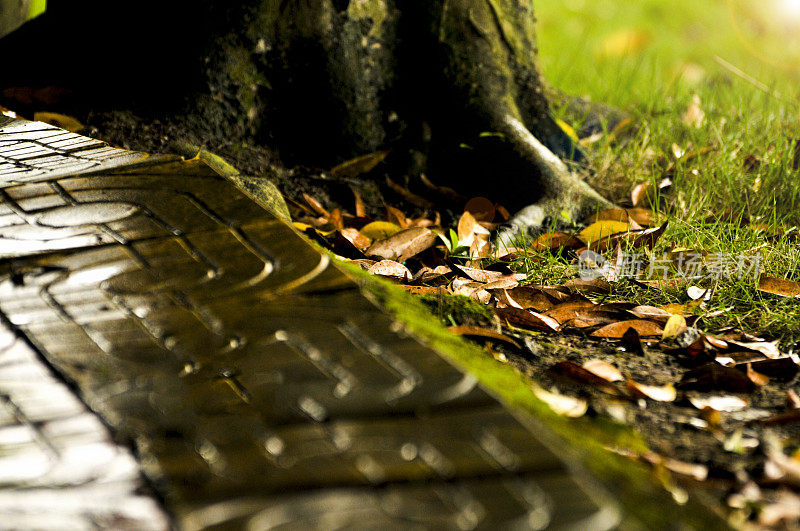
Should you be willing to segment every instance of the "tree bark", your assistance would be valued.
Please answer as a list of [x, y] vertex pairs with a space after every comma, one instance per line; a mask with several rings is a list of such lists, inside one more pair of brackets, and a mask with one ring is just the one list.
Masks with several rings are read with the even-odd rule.
[[357, 155], [388, 148], [413, 171], [427, 171], [467, 192], [506, 198], [512, 207], [524, 210], [514, 222], [521, 227], [543, 223], [547, 217], [572, 218], [609, 204], [567, 169], [560, 159], [576, 155], [571, 142], [550, 116], [545, 85], [538, 72], [532, 0], [276, 0], [137, 2], [137, 8], [121, 2], [74, 2], [51, 0], [47, 14], [0, 42], [0, 53], [33, 41], [44, 51], [38, 56], [7, 62], [4, 68], [24, 83], [43, 83], [46, 76], [67, 82], [96, 108], [130, 106], [140, 113], [161, 117], [179, 115], [220, 137], [249, 139], [276, 146], [286, 163], [329, 166]]

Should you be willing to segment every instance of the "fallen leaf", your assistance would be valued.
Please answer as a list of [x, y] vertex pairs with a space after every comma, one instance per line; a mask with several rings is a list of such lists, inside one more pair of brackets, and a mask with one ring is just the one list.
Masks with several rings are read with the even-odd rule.
[[404, 229], [410, 228], [410, 221], [403, 212], [399, 209], [393, 206], [385, 205], [387, 219], [391, 222], [394, 223]]
[[686, 319], [680, 315], [671, 315], [665, 324], [662, 336], [662, 340], [668, 340], [677, 336], [687, 328]]
[[480, 337], [491, 339], [493, 339], [507, 343], [521, 350], [521, 346], [513, 339], [503, 334], [490, 329], [474, 326], [461, 325], [459, 326], [452, 326], [448, 327], [448, 330], [458, 335]]
[[517, 287], [510, 290], [504, 291], [508, 305], [522, 309], [532, 309], [538, 312], [545, 312], [554, 306], [549, 297], [540, 291], [529, 287]]
[[667, 323], [670, 318], [673, 314], [665, 309], [656, 307], [643, 305], [644, 306], [638, 306], [628, 311], [638, 318], [657, 321], [660, 323]]
[[647, 226], [652, 224], [652, 220], [653, 214], [651, 210], [642, 208], [632, 208], [628, 209], [618, 208], [612, 208], [589, 216], [583, 223], [588, 225], [598, 221], [615, 221], [623, 223], [629, 223], [633, 221], [642, 226]]
[[323, 217], [328, 218], [330, 217], [330, 213], [324, 208], [320, 202], [311, 196], [306, 193], [303, 193], [302, 196], [306, 202], [309, 207], [317, 214]]
[[549, 251], [561, 248], [569, 249], [571, 248], [576, 249], [584, 246], [584, 242], [572, 235], [562, 232], [550, 232], [541, 235], [532, 243], [530, 247], [532, 251]]
[[395, 182], [386, 175], [386, 182], [388, 187], [403, 198], [407, 202], [421, 208], [430, 208], [434, 205], [432, 202], [412, 192], [407, 188]]
[[704, 391], [725, 391], [739, 393], [750, 393], [754, 391], [756, 386], [745, 374], [733, 368], [723, 366], [715, 362], [711, 362], [700, 366], [685, 373], [677, 386], [682, 389]]
[[330, 214], [328, 221], [331, 226], [335, 229], [341, 231], [344, 227], [344, 223], [341, 210], [339, 208], [335, 208]]
[[410, 280], [413, 276], [407, 268], [398, 262], [391, 260], [382, 260], [371, 266], [368, 270], [371, 274], [387, 277], [406, 282]]
[[589, 335], [592, 337], [597, 337], [611, 339], [621, 339], [628, 329], [633, 328], [642, 337], [660, 337], [664, 331], [656, 324], [651, 321], [641, 320], [626, 320], [610, 324], [601, 328]]
[[611, 364], [602, 360], [596, 359], [590, 360], [583, 363], [583, 368], [600, 377], [609, 382], [623, 381], [625, 379], [622, 373], [615, 367]]
[[691, 286], [687, 288], [687, 294], [691, 300], [702, 300], [706, 301], [710, 300], [712, 291], [711, 289], [703, 288], [696, 286]]
[[800, 397], [795, 390], [790, 389], [786, 393], [786, 404], [788, 408], [795, 409], [800, 409]]
[[745, 365], [746, 369], [746, 374], [749, 379], [755, 384], [760, 387], [767, 385], [769, 382], [769, 377], [760, 373], [756, 371], [752, 368], [752, 364], [749, 363]]
[[644, 355], [644, 347], [639, 334], [635, 328], [629, 327], [621, 338], [624, 346], [627, 351], [638, 355]]
[[763, 425], [772, 426], [791, 424], [800, 422], [800, 409], [793, 409], [791, 410], [760, 419], [757, 422]]
[[558, 304], [546, 312], [545, 314], [562, 324], [579, 316], [583, 311], [594, 308], [596, 304], [587, 300], [578, 300], [576, 301], [570, 301]]
[[577, 418], [582, 416], [588, 411], [588, 404], [586, 400], [579, 399], [553, 392], [547, 391], [535, 385], [533, 389], [535, 396], [544, 402], [556, 413], [563, 416], [571, 418]]
[[611, 235], [623, 232], [627, 232], [630, 228], [628, 223], [610, 220], [604, 220], [602, 221], [597, 221], [581, 231], [578, 235], [584, 242], [589, 243], [598, 241]]
[[374, 221], [362, 227], [360, 231], [362, 235], [373, 241], [378, 241], [386, 239], [403, 230], [401, 227], [393, 223], [382, 221]]
[[764, 275], [762, 275], [759, 280], [758, 289], [762, 292], [783, 297], [800, 298], [800, 283], [786, 279], [781, 279]]
[[388, 155], [390, 151], [379, 151], [372, 153], [366, 154], [352, 159], [338, 165], [333, 168], [328, 172], [330, 176], [337, 178], [352, 178], [369, 172], [385, 159]]
[[612, 395], [618, 396], [625, 395], [621, 388], [613, 383], [589, 370], [571, 361], [562, 361], [551, 367], [551, 372], [571, 379], [579, 382], [591, 385], [599, 390]]
[[626, 387], [630, 393], [634, 396], [642, 398], [648, 398], [655, 401], [662, 402], [672, 402], [676, 399], [677, 393], [673, 385], [655, 386], [642, 384], [629, 379], [626, 383]]
[[689, 397], [689, 401], [693, 406], [699, 410], [703, 410], [707, 408], [721, 412], [733, 412], [740, 411], [748, 407], [749, 402], [743, 398], [731, 395], [725, 395], [721, 396]]
[[465, 211], [470, 213], [477, 221], [481, 221], [492, 222], [495, 216], [495, 204], [485, 197], [476, 197], [469, 200], [464, 208]]
[[458, 202], [462, 203], [468, 199], [451, 188], [442, 186], [437, 186], [424, 174], [420, 174], [420, 179], [424, 185], [434, 192], [438, 194], [444, 198], [454, 202]]
[[86, 128], [86, 126], [73, 117], [62, 114], [50, 112], [36, 112], [34, 115], [34, 121], [43, 122], [74, 133], [77, 133]]
[[355, 215], [360, 218], [366, 217], [366, 209], [360, 194], [355, 187], [351, 187], [351, 190], [354, 196], [354, 203]]
[[456, 269], [474, 281], [485, 283], [493, 282], [508, 278], [515, 281], [523, 280], [527, 276], [523, 274], [515, 274], [509, 275], [502, 272], [486, 270], [477, 268], [455, 265]]
[[551, 331], [557, 331], [560, 325], [556, 320], [541, 314], [527, 310], [522, 310], [515, 308], [495, 308], [495, 312], [499, 318], [503, 319], [511, 324], [522, 327]]
[[611, 292], [611, 284], [607, 281], [600, 278], [588, 280], [584, 280], [579, 278], [573, 279], [566, 282], [563, 286], [573, 292], [583, 293], [606, 294]]
[[374, 242], [365, 252], [366, 255], [378, 257], [388, 260], [395, 260], [402, 262], [434, 246], [438, 240], [438, 236], [432, 231], [426, 228], [416, 227], [401, 231], [386, 239]]
[[646, 247], [651, 250], [652, 250], [658, 240], [665, 232], [668, 226], [668, 222], [665, 222], [664, 224], [658, 227], [647, 229], [640, 234], [634, 241], [632, 246], [635, 250], [642, 247]]
[[352, 228], [345, 228], [340, 231], [343, 237], [350, 241], [355, 247], [362, 251], [369, 247], [372, 241], [356, 229]]

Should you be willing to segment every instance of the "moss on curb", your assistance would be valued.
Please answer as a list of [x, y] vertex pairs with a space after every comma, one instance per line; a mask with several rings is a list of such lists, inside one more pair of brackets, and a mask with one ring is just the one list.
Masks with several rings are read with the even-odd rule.
[[512, 367], [498, 363], [476, 345], [447, 331], [423, 303], [392, 284], [348, 264], [338, 263], [339, 267], [358, 283], [365, 295], [391, 314], [412, 333], [456, 364], [474, 374], [485, 388], [497, 396], [510, 407], [532, 414], [536, 420], [545, 425], [562, 441], [569, 441], [563, 447], [571, 448], [586, 468], [615, 495], [626, 513], [623, 527], [627, 529], [730, 529], [726, 521], [694, 496], [681, 504], [675, 500], [686, 494], [664, 473], [654, 473], [650, 468], [611, 452], [606, 448], [615, 448], [637, 452], [647, 451], [647, 447], [642, 438], [631, 428], [601, 417], [569, 419], [556, 414], [534, 394], [532, 382]]

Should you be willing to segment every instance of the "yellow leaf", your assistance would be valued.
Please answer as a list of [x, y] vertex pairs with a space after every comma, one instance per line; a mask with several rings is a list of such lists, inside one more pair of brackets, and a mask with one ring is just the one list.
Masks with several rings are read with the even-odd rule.
[[81, 122], [70, 116], [57, 113], [43, 112], [38, 112], [34, 114], [34, 121], [44, 122], [49, 124], [71, 132], [76, 133], [84, 129], [85, 127]]
[[367, 173], [373, 169], [388, 156], [389, 151], [381, 151], [360, 156], [338, 165], [330, 170], [330, 175], [337, 178], [346, 177], [355, 177]]
[[662, 340], [670, 339], [675, 337], [686, 329], [687, 325], [685, 318], [681, 315], [673, 314], [668, 320], [664, 328], [662, 336]]
[[574, 128], [564, 121], [560, 119], [555, 119], [556, 123], [564, 132], [568, 136], [575, 142], [579, 142], [580, 140]]
[[402, 228], [392, 223], [383, 221], [374, 221], [363, 227], [360, 232], [364, 236], [374, 241], [382, 240], [388, 238], [401, 231]]
[[594, 223], [580, 232], [579, 237], [584, 241], [588, 243], [593, 242], [617, 233], [629, 231], [629, 224], [624, 222], [609, 220], [602, 220]]

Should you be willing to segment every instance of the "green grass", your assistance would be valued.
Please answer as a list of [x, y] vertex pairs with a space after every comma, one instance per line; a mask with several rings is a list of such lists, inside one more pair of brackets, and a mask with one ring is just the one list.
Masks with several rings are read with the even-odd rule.
[[[670, 191], [655, 199], [653, 207], [671, 226], [660, 242], [657, 253], [676, 245], [715, 253], [748, 254], [760, 253], [762, 272], [772, 276], [800, 280], [797, 228], [800, 224], [800, 173], [793, 168], [794, 143], [800, 136], [797, 107], [800, 100], [800, 14], [791, 17], [780, 7], [789, 0], [731, 1], [643, 0], [632, 2], [606, 0], [536, 0], [543, 75], [559, 90], [617, 106], [633, 115], [637, 128], [613, 143], [601, 140], [591, 148], [592, 163], [589, 180], [602, 192], [616, 201], [625, 201], [634, 184], [647, 181], [658, 183], [667, 175], [674, 181]], [[785, 348], [800, 342], [800, 301], [765, 297], [758, 293], [753, 277], [721, 281], [707, 311], [731, 308], [723, 315], [701, 322], [708, 330], [728, 325], [781, 340]], [[610, 35], [636, 30], [650, 39], [648, 45], [628, 53], [605, 55], [600, 52]], [[686, 296], [679, 292], [621, 289], [616, 295], [650, 303], [685, 302]], [[550, 260], [529, 268], [533, 281], [557, 281], [569, 273], [561, 262]], [[710, 146], [714, 151], [686, 162], [679, 161], [668, 175], [672, 144], [688, 150]], [[696, 94], [707, 117], [702, 127], [689, 127], [680, 119]], [[726, 212], [750, 220], [743, 226], [712, 219]], [[717, 56], [758, 82], [747, 81], [721, 64]], [[752, 154], [761, 162], [755, 169], [747, 169], [745, 159]], [[559, 116], [577, 127], [576, 117], [557, 109]], [[774, 235], [758, 229], [767, 226]]]

